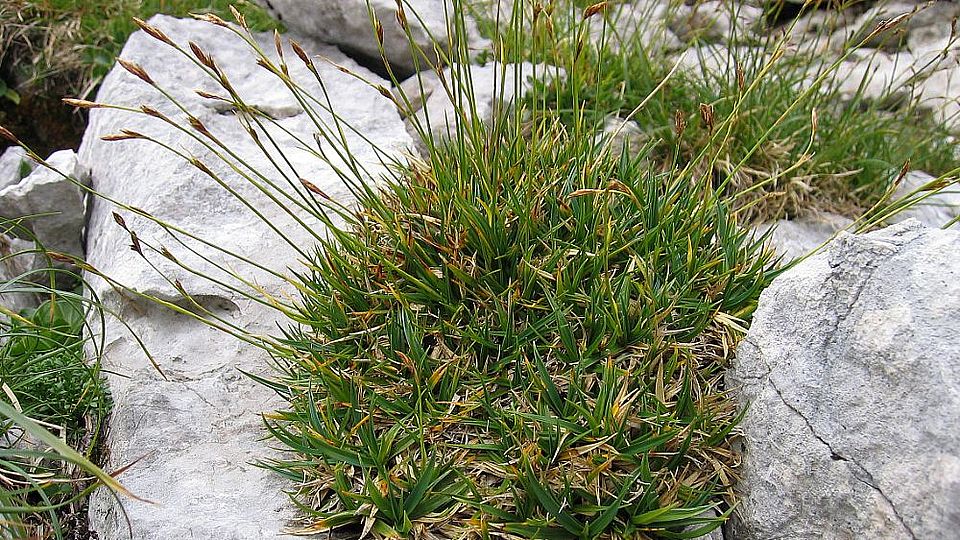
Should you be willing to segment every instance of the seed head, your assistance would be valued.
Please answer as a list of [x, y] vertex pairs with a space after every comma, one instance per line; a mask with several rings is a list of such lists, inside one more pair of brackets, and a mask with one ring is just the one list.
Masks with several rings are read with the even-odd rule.
[[136, 63], [119, 58], [117, 59], [118, 63], [127, 71], [150, 85], [155, 85], [154, 81], [144, 69]]
[[48, 250], [47, 254], [53, 261], [70, 264], [74, 264], [75, 260], [74, 258], [62, 253], [49, 251]]
[[141, 111], [149, 116], [164, 120], [170, 122], [169, 118], [162, 113], [158, 110], [145, 104], [140, 107]]
[[6, 128], [0, 125], [0, 137], [1, 137], [15, 144], [20, 144], [20, 142], [15, 135]]
[[101, 137], [101, 140], [109, 142], [137, 139], [147, 139], [147, 137], [141, 133], [126, 129], [122, 129], [120, 133], [112, 134], [108, 134]]
[[139, 239], [134, 231], [128, 231], [130, 235], [131, 243], [130, 247], [132, 251], [137, 253], [142, 256], [144, 255], [142, 249]]
[[714, 111], [714, 107], [709, 104], [701, 103], [699, 106], [700, 115], [702, 120], [707, 127], [710, 133], [712, 133], [714, 129], [715, 122]]
[[891, 190], [894, 191], [898, 188], [905, 177], [910, 170], [911, 164], [909, 159], [904, 162], [901, 168], [898, 175], [892, 184]]
[[199, 158], [193, 157], [188, 161], [193, 165], [200, 170], [206, 174], [211, 177], [215, 177], [215, 175]]
[[314, 184], [303, 178], [299, 178], [300, 182], [305, 188], [327, 200], [331, 200], [331, 198], [323, 191]]
[[199, 89], [194, 92], [201, 97], [207, 99], [229, 102], [229, 100], [221, 96], [208, 92]]
[[887, 31], [896, 27], [905, 20], [913, 16], [912, 11], [907, 13], [902, 13], [896, 16], [886, 19], [881, 20], [872, 33], [871, 31], [870, 37], [874, 37], [876, 35]]
[[408, 27], [408, 23], [402, 3], [402, 0], [396, 0], [397, 8], [396, 16], [398, 23], [402, 29], [406, 31]]
[[228, 28], [229, 26], [227, 22], [218, 16], [214, 14], [210, 13], [206, 13], [200, 14], [191, 13], [190, 16], [197, 20], [207, 22], [221, 27]]
[[608, 4], [606, 1], [603, 1], [590, 6], [585, 9], [583, 15], [583, 19], [587, 19], [595, 15], [603, 12], [607, 8]]
[[161, 255], [162, 255], [169, 260], [175, 263], [178, 263], [178, 261], [175, 257], [165, 246], [161, 246]]
[[211, 69], [215, 69], [215, 64], [211, 56], [201, 49], [199, 45], [192, 41], [191, 40], [188, 44], [191, 51], [201, 64]]
[[192, 128], [209, 138], [213, 138], [212, 134], [209, 131], [202, 122], [202, 121], [195, 117], [191, 115], [188, 118], [188, 122]]
[[103, 108], [107, 106], [106, 105], [82, 99], [67, 98], [63, 98], [62, 102], [68, 105], [76, 108], [85, 109]]
[[120, 227], [129, 232], [127, 225], [123, 217], [118, 213], [113, 211], [112, 215], [114, 220]]
[[381, 48], [384, 42], [384, 30], [381, 22], [375, 17], [373, 22], [376, 33], [377, 40]]
[[299, 43], [293, 40], [290, 40], [291, 47], [295, 53], [308, 68], [312, 72], [316, 75], [316, 70], [313, 62], [305, 51]]
[[136, 17], [132, 18], [139, 28], [152, 37], [172, 46], [175, 46], [174, 42], [161, 30]]
[[241, 13], [231, 4], [229, 8], [233, 16], [236, 21], [242, 28], [247, 29], [247, 24], [244, 15]]
[[686, 122], [685, 117], [682, 111], [678, 109], [675, 114], [675, 129], [677, 138], [680, 138], [685, 130], [686, 126]]

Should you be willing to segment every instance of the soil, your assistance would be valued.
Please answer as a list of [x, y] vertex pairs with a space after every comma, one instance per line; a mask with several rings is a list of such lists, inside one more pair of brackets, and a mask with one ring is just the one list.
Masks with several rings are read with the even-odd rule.
[[[60, 101], [59, 97], [31, 94], [24, 92], [18, 105], [9, 100], [0, 98], [0, 124], [10, 130], [22, 141], [39, 155], [45, 158], [55, 151], [65, 149], [78, 149], [86, 124], [86, 114], [80, 111], [75, 111]], [[0, 153], [12, 144], [3, 139], [0, 143]]]

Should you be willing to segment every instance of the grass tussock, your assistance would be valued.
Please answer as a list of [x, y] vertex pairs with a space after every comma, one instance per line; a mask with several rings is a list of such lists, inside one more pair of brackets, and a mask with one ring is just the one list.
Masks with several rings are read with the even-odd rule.
[[760, 291], [770, 279], [759, 243], [736, 225], [726, 203], [703, 177], [650, 171], [642, 158], [597, 151], [555, 123], [538, 123], [525, 138], [508, 122], [421, 162], [416, 162], [381, 191], [360, 199], [357, 220], [317, 253], [312, 272], [301, 277], [312, 289], [301, 310], [307, 327], [290, 333], [286, 342], [299, 353], [283, 364], [287, 375], [274, 385], [292, 407], [272, 417], [271, 434], [305, 458], [272, 465], [302, 483], [319, 528], [351, 522], [387, 537], [533, 537], [608, 538], [680, 535], [686, 526], [714, 526], [719, 520], [701, 516], [733, 482], [737, 456], [728, 446], [736, 410], [722, 394], [721, 372]]

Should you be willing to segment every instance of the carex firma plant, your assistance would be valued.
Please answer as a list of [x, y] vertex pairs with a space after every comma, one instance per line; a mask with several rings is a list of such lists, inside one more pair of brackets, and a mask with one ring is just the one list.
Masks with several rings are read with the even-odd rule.
[[[182, 305], [133, 291], [270, 351], [278, 368], [273, 378], [257, 378], [287, 400], [284, 409], [265, 415], [266, 428], [288, 457], [262, 464], [293, 480], [305, 532], [344, 528], [384, 538], [694, 538], [720, 525], [732, 507], [738, 457], [731, 445], [739, 415], [724, 389], [722, 371], [744, 331], [762, 289], [773, 277], [771, 256], [739, 221], [734, 209], [738, 193], [712, 174], [738, 115], [782, 51], [748, 74], [739, 73], [729, 91], [729, 116], [716, 116], [710, 103], [672, 112], [664, 126], [676, 147], [666, 162], [650, 159], [663, 148], [653, 139], [637, 153], [597, 134], [591, 91], [529, 81], [519, 62], [533, 60], [544, 79], [602, 81], [604, 65], [588, 28], [608, 5], [571, 2], [514, 3], [512, 12], [500, 14], [513, 30], [497, 34], [485, 58], [495, 60], [499, 92], [534, 84], [533, 99], [499, 101], [484, 119], [469, 64], [463, 4], [456, 0], [447, 14], [450, 40], [427, 52], [418, 47], [407, 24], [418, 15], [401, 1], [396, 15], [421, 69], [413, 87], [425, 87], [424, 73], [432, 73], [454, 111], [442, 119], [412, 112], [420, 99], [403, 91], [385, 56], [383, 66], [395, 89], [370, 83], [405, 115], [424, 147], [407, 155], [379, 152], [385, 173], [373, 176], [351, 153], [349, 138], [363, 133], [342, 122], [326, 92], [319, 59], [295, 43], [286, 57], [278, 35], [274, 55], [235, 12], [235, 26], [211, 15], [197, 17], [244, 39], [257, 54], [257, 63], [291, 93], [316, 126], [315, 140], [296, 145], [336, 171], [352, 198], [338, 201], [296, 173], [271, 134], [284, 127], [270, 115], [244, 101], [216, 61], [214, 51], [175, 42], [159, 28], [140, 21], [140, 28], [207, 73], [220, 90], [200, 95], [228, 105], [272, 169], [258, 169], [228, 148], [183, 106], [175, 118], [148, 106], [140, 108], [72, 100], [80, 108], [114, 108], [160, 120], [201, 143], [231, 171], [298, 217], [301, 226], [319, 223], [314, 246], [293, 245], [306, 260], [283, 277], [298, 294], [293, 300], [271, 295], [225, 265], [214, 281], [275, 308], [290, 320], [275, 336], [250, 336], [196, 303]], [[311, 94], [291, 76], [288, 62], [301, 62], [319, 83], [320, 94]], [[150, 244], [129, 230], [136, 254], [179, 261], [167, 248]], [[631, 119], [665, 91], [675, 66], [624, 116]], [[126, 211], [157, 222], [175, 236], [201, 238], [136, 208], [113, 201]], [[141, 65], [123, 61], [126, 70], [174, 99]], [[213, 182], [230, 185], [199, 157], [182, 155]], [[132, 128], [105, 138], [146, 140], [179, 150]], [[382, 23], [371, 8], [371, 38], [383, 43]], [[696, 115], [707, 128], [691, 141], [688, 120]], [[561, 95], [568, 108], [560, 114], [550, 108]]]

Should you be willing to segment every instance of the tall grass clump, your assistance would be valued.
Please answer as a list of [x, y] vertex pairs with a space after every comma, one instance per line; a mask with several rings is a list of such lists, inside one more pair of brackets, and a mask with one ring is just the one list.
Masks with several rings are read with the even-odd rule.
[[[3, 294], [37, 295], [45, 299], [37, 308], [26, 308], [17, 313], [0, 306], [5, 319], [0, 325], [0, 469], [0, 538], [64, 539], [86, 534], [86, 496], [100, 484], [119, 490], [119, 484], [96, 466], [111, 400], [94, 351], [101, 349], [92, 330], [103, 314], [94, 299], [86, 298], [82, 292], [59, 291], [41, 283], [55, 283], [58, 277], [78, 278], [69, 271], [51, 268], [26, 272], [2, 284]], [[28, 257], [35, 254], [21, 250], [6, 257]]]
[[[265, 415], [266, 429], [287, 454], [263, 464], [293, 481], [305, 533], [345, 528], [380, 538], [694, 538], [719, 526], [735, 504], [732, 489], [739, 457], [732, 446], [738, 415], [721, 377], [763, 290], [774, 276], [772, 256], [745, 226], [743, 196], [805, 166], [818, 133], [818, 114], [808, 108], [802, 117], [780, 113], [744, 131], [759, 99], [793, 99], [781, 111], [796, 110], [813, 92], [763, 94], [781, 55], [758, 57], [755, 73], [742, 68], [712, 101], [676, 95], [693, 83], [676, 83], [679, 67], [646, 66], [647, 76], [609, 107], [609, 82], [626, 73], [640, 53], [628, 50], [609, 63], [588, 39], [590, 21], [601, 14], [606, 4], [526, 11], [519, 1], [509, 15], [510, 30], [497, 35], [489, 59], [498, 61], [500, 93], [525, 85], [518, 61], [550, 61], [538, 73], [566, 83], [536, 85], [531, 98], [500, 103], [486, 120], [468, 68], [462, 3], [447, 18], [452, 40], [427, 53], [409, 41], [424, 70], [435, 72], [454, 112], [444, 119], [412, 113], [419, 96], [406, 95], [384, 59], [394, 90], [369, 83], [400, 108], [425, 146], [420, 155], [398, 156], [379, 151], [383, 173], [374, 175], [351, 152], [346, 125], [326, 95], [318, 61], [293, 43], [294, 55], [268, 54], [236, 11], [237, 27], [211, 15], [197, 17], [244, 38], [258, 56], [256, 69], [266, 69], [296, 98], [316, 127], [315, 141], [296, 143], [336, 172], [353, 197], [339, 202], [297, 174], [272, 135], [284, 129], [277, 120], [242, 99], [209, 50], [177, 44], [159, 29], [139, 21], [145, 32], [195, 62], [223, 91], [200, 95], [226, 104], [274, 169], [259, 170], [229, 148], [183, 105], [174, 117], [147, 105], [141, 108], [73, 100], [78, 107], [115, 109], [165, 122], [210, 150], [202, 156], [180, 154], [205, 175], [228, 189], [232, 180], [248, 181], [306, 227], [317, 246], [300, 246], [274, 227], [303, 257], [303, 264], [282, 277], [297, 295], [292, 301], [256, 285], [225, 264], [211, 282], [277, 309], [288, 324], [274, 336], [251, 335], [215, 316], [173, 280], [186, 305], [131, 291], [266, 349], [274, 356], [276, 376], [255, 378], [285, 398], [286, 408]], [[782, 170], [746, 187], [732, 180], [780, 129], [808, 134], [803, 151], [779, 162]], [[599, 118], [630, 106], [626, 119], [648, 114], [654, 137], [636, 154], [595, 135]], [[141, 240], [118, 213], [138, 256], [183, 264], [169, 249]], [[310, 95], [291, 75], [287, 60], [304, 63], [320, 84], [321, 95]], [[184, 231], [143, 210], [110, 201], [182, 238], [202, 241], [202, 231]], [[180, 151], [134, 129], [105, 136], [106, 141], [147, 140]], [[136, 63], [122, 66], [169, 98], [172, 94]], [[400, 25], [417, 15], [403, 2]], [[371, 9], [372, 40], [382, 27]], [[209, 167], [205, 159], [221, 159], [228, 167]], [[236, 257], [261, 269], [269, 262]]]
[[586, 538], [680, 534], [685, 526], [717, 524], [699, 515], [717, 504], [732, 481], [737, 458], [728, 443], [736, 412], [722, 392], [721, 371], [768, 278], [759, 244], [735, 224], [727, 206], [705, 178], [651, 171], [643, 160], [599, 152], [555, 123], [538, 122], [525, 137], [509, 119], [453, 147], [434, 148], [431, 162], [415, 162], [381, 191], [360, 197], [358, 218], [319, 251], [303, 281], [312, 289], [301, 307], [306, 324], [290, 331], [284, 342], [301, 354], [283, 363], [286, 375], [272, 384], [291, 404], [269, 422], [272, 435], [306, 459], [275, 463], [274, 468], [303, 482], [321, 527], [349, 523], [363, 524], [383, 536], [473, 535]]

